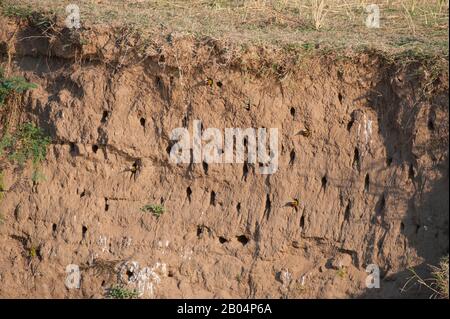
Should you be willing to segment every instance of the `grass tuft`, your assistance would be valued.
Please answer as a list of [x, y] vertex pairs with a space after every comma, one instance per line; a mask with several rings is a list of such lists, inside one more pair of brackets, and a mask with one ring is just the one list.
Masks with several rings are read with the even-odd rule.
[[143, 206], [141, 209], [141, 211], [146, 212], [151, 212], [154, 216], [158, 218], [163, 214], [165, 210], [163, 206], [159, 205], [151, 204], [150, 204]]
[[7, 132], [0, 141], [0, 156], [4, 154], [8, 154], [9, 161], [10, 160], [17, 163], [21, 166], [24, 166], [25, 162], [31, 159], [34, 166], [37, 165], [45, 159], [48, 145], [50, 144], [50, 138], [42, 131], [43, 130], [32, 123], [24, 123], [11, 135]]
[[134, 290], [130, 290], [122, 286], [118, 285], [117, 285], [108, 289], [107, 293], [107, 297], [113, 299], [135, 299], [139, 297], [138, 291]]
[[449, 255], [443, 257], [437, 266], [429, 265], [431, 272], [431, 277], [426, 279], [422, 278], [412, 267], [408, 270], [413, 274], [406, 282], [401, 291], [405, 291], [406, 286], [413, 281], [417, 282], [419, 285], [425, 287], [431, 291], [430, 298], [445, 299], [449, 299]]
[[431, 285], [434, 287], [437, 294], [436, 296], [443, 299], [449, 299], [449, 256], [445, 256], [447, 257], [442, 258], [438, 266], [430, 266], [432, 270], [432, 277], [433, 277]]
[[47, 148], [51, 141], [50, 137], [45, 134], [42, 129], [36, 126], [32, 123], [24, 123], [17, 128], [12, 134], [8, 132], [0, 139], [0, 159], [5, 155], [11, 162], [16, 163], [21, 167], [30, 159], [32, 163], [33, 167], [32, 179], [34, 183], [44, 178], [43, 177], [39, 170], [40, 163], [45, 159], [47, 152]]
[[36, 84], [28, 82], [25, 78], [19, 76], [11, 77], [4, 77], [4, 71], [0, 68], [0, 107], [5, 104], [8, 97], [15, 93], [22, 93], [28, 90], [37, 88]]

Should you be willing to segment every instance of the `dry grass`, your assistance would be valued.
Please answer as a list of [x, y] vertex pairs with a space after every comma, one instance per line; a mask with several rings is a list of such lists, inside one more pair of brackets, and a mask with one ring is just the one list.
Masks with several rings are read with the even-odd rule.
[[431, 278], [424, 279], [414, 270], [410, 268], [412, 275], [405, 284], [403, 291], [410, 282], [415, 281], [420, 285], [429, 289], [431, 293], [430, 298], [449, 299], [449, 257], [447, 256], [442, 258], [438, 266], [434, 266], [430, 265], [429, 267], [431, 271]]
[[314, 24], [315, 29], [317, 30], [321, 29], [324, 24], [326, 15], [328, 11], [326, 9], [327, 7], [324, 0], [313, 0], [312, 9], [312, 13]]
[[438, 297], [446, 299], [449, 299], [449, 256], [443, 258], [437, 267], [436, 266], [432, 266], [433, 285]]
[[[314, 47], [318, 45], [334, 48], [350, 47], [354, 48], [367, 47], [395, 53], [411, 50], [448, 55], [448, 0], [270, 0], [194, 0], [190, 1], [146, 0], [123, 1], [89, 0], [3, 0], [3, 7], [28, 5], [37, 10], [53, 10], [63, 19], [66, 17], [65, 6], [70, 3], [77, 3], [80, 7], [82, 23], [103, 24], [133, 24], [143, 34], [178, 32], [229, 40], [237, 44], [251, 43]], [[381, 13], [381, 27], [377, 29], [370, 29], [365, 26], [366, 14], [365, 7], [372, 3], [379, 5]]]

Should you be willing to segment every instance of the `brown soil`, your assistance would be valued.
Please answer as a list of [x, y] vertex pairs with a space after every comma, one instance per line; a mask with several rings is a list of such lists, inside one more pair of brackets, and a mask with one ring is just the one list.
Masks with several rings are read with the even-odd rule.
[[[399, 64], [376, 52], [334, 54], [293, 57], [292, 53], [255, 47], [231, 49], [227, 43], [172, 34], [144, 46], [124, 31], [97, 28], [85, 31], [82, 44], [77, 36], [62, 29], [45, 36], [37, 29], [0, 16], [0, 52], [11, 74], [21, 74], [39, 87], [23, 94], [16, 120], [37, 122], [53, 139], [42, 169], [45, 179], [33, 185], [29, 168], [22, 170], [7, 162], [2, 163], [6, 191], [0, 207], [4, 220], [0, 228], [0, 297], [103, 298], [107, 289], [121, 280], [131, 289], [139, 288], [145, 298], [191, 297], [222, 298], [279, 298], [414, 297], [427, 295], [415, 289], [399, 292], [409, 274], [406, 268], [435, 263], [448, 252], [449, 167], [448, 162], [448, 72], [432, 70], [438, 61]], [[201, 120], [205, 128], [248, 127], [276, 127], [280, 130], [278, 171], [272, 175], [261, 175], [243, 164], [171, 165], [168, 156], [170, 130], [185, 125], [192, 132], [192, 120]], [[70, 263], [80, 265], [82, 277], [80, 289], [66, 289], [66, 268]], [[367, 264], [377, 264], [381, 270], [381, 289], [365, 289]], [[147, 204], [162, 204], [167, 211], [159, 218], [139, 209]], [[135, 179], [127, 169], [139, 158], [142, 162], [142, 171]], [[300, 199], [297, 209], [285, 205], [294, 198]], [[215, 80], [212, 87], [204, 84], [207, 77]], [[308, 127], [309, 137], [296, 133]], [[30, 247], [36, 248], [36, 257], [28, 254]]]

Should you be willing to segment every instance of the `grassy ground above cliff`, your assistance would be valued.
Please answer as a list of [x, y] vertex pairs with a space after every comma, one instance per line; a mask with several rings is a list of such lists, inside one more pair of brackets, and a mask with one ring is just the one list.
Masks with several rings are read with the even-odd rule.
[[[0, 0], [3, 14], [10, 16], [26, 14], [27, 10], [45, 11], [54, 13], [63, 20], [67, 15], [65, 9], [68, 4], [73, 3], [79, 5], [81, 24], [122, 24], [133, 25], [141, 34], [146, 35], [175, 32], [180, 32], [230, 41], [237, 44], [278, 45], [309, 50], [319, 48], [333, 50], [348, 48], [357, 49], [374, 48], [390, 53], [412, 52], [416, 56], [434, 54], [448, 56], [448, 0], [297, 0], [204, 0], [182, 1], [148, 0], [116, 1], [95, 0], [63, 1], [59, 0]], [[380, 28], [367, 28], [365, 22], [368, 15], [366, 6], [373, 3], [378, 4], [380, 11]]]

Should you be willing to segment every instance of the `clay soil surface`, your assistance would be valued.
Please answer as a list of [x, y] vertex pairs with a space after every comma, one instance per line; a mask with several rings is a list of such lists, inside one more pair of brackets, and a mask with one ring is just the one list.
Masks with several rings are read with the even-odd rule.
[[[430, 278], [430, 265], [437, 265], [448, 253], [449, 238], [448, 81], [448, 6], [438, 7], [442, 1], [428, 1], [412, 9], [409, 1], [400, 1], [392, 7], [382, 2], [384, 27], [372, 31], [364, 26], [364, 0], [349, 6], [325, 6], [322, 24], [317, 24], [314, 1], [247, 1], [210, 1], [196, 2], [132, 1], [127, 5], [117, 1], [80, 1], [82, 28], [66, 28], [64, 6], [50, 1], [0, 2], [0, 94], [1, 138], [0, 169], [0, 298], [107, 298], [119, 290], [140, 298], [428, 298], [433, 292], [410, 279], [413, 273]], [[278, 128], [277, 170], [272, 174], [260, 174], [263, 163], [209, 163], [173, 164], [170, 159], [172, 129], [185, 127], [192, 136], [195, 120], [202, 122], [202, 131], [214, 127], [224, 134], [226, 128]], [[380, 289], [368, 289], [366, 266], [373, 264], [380, 269]], [[10, 89], [15, 77], [33, 85], [24, 89]], [[25, 123], [42, 133], [23, 137]], [[31, 149], [22, 162], [17, 150]], [[17, 137], [16, 150], [6, 137]], [[357, 32], [345, 27], [345, 21], [356, 27]]]

